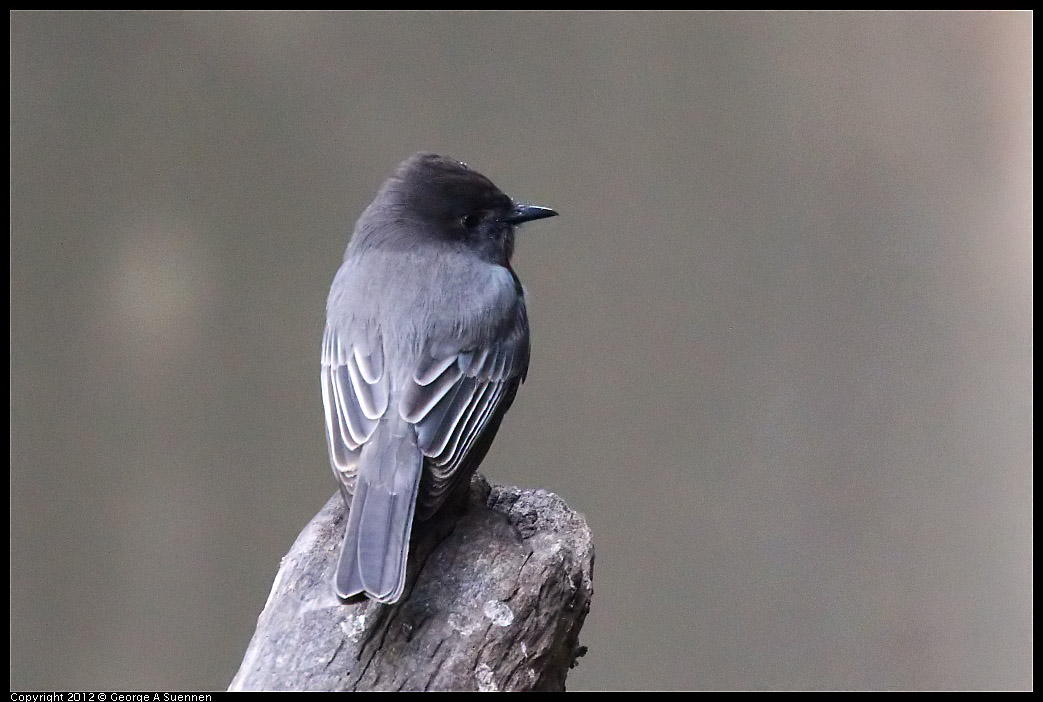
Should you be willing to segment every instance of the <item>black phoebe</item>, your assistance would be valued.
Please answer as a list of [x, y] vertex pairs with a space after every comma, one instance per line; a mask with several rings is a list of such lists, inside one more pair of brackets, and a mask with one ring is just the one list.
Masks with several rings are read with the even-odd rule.
[[529, 330], [522, 286], [510, 264], [517, 224], [558, 214], [551, 209], [513, 202], [487, 178], [455, 160], [421, 152], [403, 162], [360, 217], [330, 291], [322, 350], [321, 382], [331, 464], [349, 508], [345, 540], [334, 583], [340, 598], [363, 595], [383, 603], [397, 602], [403, 591], [412, 522], [430, 519], [456, 490], [465, 488], [488, 449], [528, 370]]

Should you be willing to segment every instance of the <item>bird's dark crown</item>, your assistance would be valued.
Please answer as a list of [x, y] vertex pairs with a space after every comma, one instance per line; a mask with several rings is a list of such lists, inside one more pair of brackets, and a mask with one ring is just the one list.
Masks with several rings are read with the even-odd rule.
[[466, 164], [454, 159], [427, 152], [421, 152], [410, 157], [400, 164], [393, 175], [385, 184], [381, 194], [390, 204], [426, 219], [449, 224], [478, 211], [509, 211], [513, 205], [512, 201], [485, 176], [469, 168]]

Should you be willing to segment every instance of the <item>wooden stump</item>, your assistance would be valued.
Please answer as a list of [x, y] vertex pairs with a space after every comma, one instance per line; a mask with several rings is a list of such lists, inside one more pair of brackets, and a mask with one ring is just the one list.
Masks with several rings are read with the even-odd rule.
[[478, 474], [473, 481], [464, 511], [437, 518], [414, 529], [406, 591], [401, 601], [391, 606], [367, 601], [345, 605], [333, 592], [332, 579], [343, 535], [346, 512], [340, 494], [335, 495], [301, 533], [283, 562], [231, 690], [445, 690], [476, 691], [563, 690], [567, 673], [585, 649], [578, 646], [578, 635], [589, 608], [592, 591], [593, 542], [585, 520], [551, 492], [490, 485]]

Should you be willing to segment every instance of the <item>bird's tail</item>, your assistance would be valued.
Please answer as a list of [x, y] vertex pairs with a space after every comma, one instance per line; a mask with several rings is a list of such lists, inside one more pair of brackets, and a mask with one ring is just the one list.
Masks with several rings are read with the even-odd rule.
[[363, 594], [381, 603], [393, 603], [399, 599], [404, 588], [410, 535], [419, 483], [423, 467], [423, 459], [414, 429], [398, 417], [383, 419], [371, 439], [364, 445], [361, 453], [354, 494], [350, 505], [345, 538], [335, 581], [338, 595], [344, 599]]

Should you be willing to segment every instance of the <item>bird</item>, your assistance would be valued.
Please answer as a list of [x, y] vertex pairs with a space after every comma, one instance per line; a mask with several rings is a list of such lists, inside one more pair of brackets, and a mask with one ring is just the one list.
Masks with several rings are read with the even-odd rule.
[[487, 178], [460, 161], [423, 151], [401, 162], [357, 221], [329, 293], [321, 353], [321, 387], [330, 462], [348, 511], [344, 540], [334, 579], [335, 593], [345, 601], [371, 600], [391, 605], [403, 597], [412, 527], [428, 521], [465, 489], [488, 450], [529, 369], [530, 335], [523, 287], [511, 264], [518, 225], [559, 214], [553, 209], [512, 200]]

